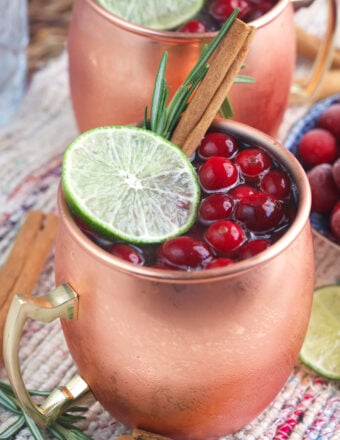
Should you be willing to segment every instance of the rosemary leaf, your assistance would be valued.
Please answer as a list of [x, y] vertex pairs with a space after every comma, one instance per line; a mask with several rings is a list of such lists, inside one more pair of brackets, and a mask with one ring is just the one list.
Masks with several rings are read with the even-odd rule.
[[226, 98], [223, 103], [220, 109], [220, 113], [223, 118], [229, 118], [233, 116], [233, 112], [231, 104], [228, 98]]
[[17, 418], [17, 420], [3, 431], [0, 434], [0, 440], [3, 440], [12, 439], [14, 435], [18, 433], [24, 426], [25, 424], [25, 420], [24, 416], [20, 416], [22, 417]]
[[238, 75], [234, 80], [235, 83], [240, 83], [238, 84], [247, 83], [251, 83], [249, 84], [255, 83], [255, 79], [252, 77], [251, 77], [244, 75]]
[[21, 412], [19, 408], [16, 403], [15, 399], [9, 393], [5, 393], [1, 388], [0, 391], [0, 405], [4, 407], [6, 409], [15, 414], [21, 414]]
[[45, 440], [45, 439], [40, 429], [29, 415], [24, 412], [22, 412], [23, 416], [25, 419], [25, 423], [32, 435], [35, 440]]
[[50, 433], [53, 434], [54, 437], [58, 440], [65, 440], [65, 437], [59, 432], [55, 426], [50, 426], [47, 428]]
[[168, 52], [164, 52], [162, 56], [161, 61], [159, 65], [155, 80], [154, 89], [152, 99], [150, 120], [151, 130], [157, 132], [157, 121], [159, 120], [163, 105], [164, 105], [165, 99], [164, 95], [166, 94], [166, 86], [165, 73], [168, 56]]
[[91, 437], [88, 436], [79, 429], [75, 427], [72, 427], [71, 429], [67, 427], [67, 428], [62, 425], [59, 423], [55, 423], [53, 426], [48, 429], [55, 429], [61, 435], [63, 435], [65, 440], [91, 440]]

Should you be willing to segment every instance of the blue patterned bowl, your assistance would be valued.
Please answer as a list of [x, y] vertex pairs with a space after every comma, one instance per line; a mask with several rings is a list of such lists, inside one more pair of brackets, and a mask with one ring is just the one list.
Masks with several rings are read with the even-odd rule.
[[[292, 126], [283, 144], [298, 158], [297, 149], [302, 137], [306, 132], [315, 127], [318, 118], [329, 106], [335, 103], [340, 103], [340, 93], [329, 97], [318, 102], [311, 106], [307, 113]], [[311, 213], [310, 218], [313, 229], [333, 243], [336, 243], [329, 228], [329, 221], [328, 216], [317, 213]]]

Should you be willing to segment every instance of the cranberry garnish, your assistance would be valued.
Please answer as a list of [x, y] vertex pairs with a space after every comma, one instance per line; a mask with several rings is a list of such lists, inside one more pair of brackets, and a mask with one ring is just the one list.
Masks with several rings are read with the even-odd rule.
[[320, 164], [312, 168], [308, 173], [307, 173], [311, 190], [312, 198], [312, 203], [311, 210], [319, 213], [326, 214], [330, 212], [335, 204], [339, 198], [340, 193], [337, 187], [332, 174], [332, 165], [328, 164]]
[[279, 225], [283, 218], [283, 210], [280, 202], [276, 200], [273, 196], [264, 193], [260, 193], [253, 196], [240, 200], [236, 207], [235, 214], [236, 219], [244, 223], [248, 229], [258, 232], [265, 232], [271, 230]]
[[200, 168], [198, 173], [202, 187], [207, 191], [212, 191], [226, 189], [236, 183], [238, 179], [238, 172], [236, 167], [233, 162], [226, 158], [220, 156], [216, 156], [208, 159]]
[[261, 0], [257, 1], [253, 1], [250, 3], [256, 3], [252, 5], [251, 10], [244, 15], [243, 20], [247, 22], [248, 22], [252, 21], [262, 16], [272, 9], [274, 2], [271, 0]]
[[127, 261], [133, 264], [138, 265], [143, 265], [144, 263], [144, 259], [141, 251], [131, 245], [130, 245], [123, 243], [114, 243], [108, 250], [111, 254]]
[[167, 240], [160, 246], [159, 253], [160, 260], [165, 264], [184, 270], [197, 269], [201, 268], [204, 264], [212, 259], [212, 253], [207, 244], [192, 237], [186, 236], [182, 236]]
[[340, 191], [340, 158], [339, 158], [333, 163], [332, 168], [332, 175], [335, 183], [339, 191]]
[[340, 141], [340, 103], [336, 103], [328, 107], [318, 119], [317, 122], [317, 127], [327, 130], [333, 134], [338, 141]]
[[264, 151], [258, 148], [250, 148], [240, 152], [236, 157], [235, 161], [239, 166], [244, 177], [250, 180], [256, 180], [260, 176], [266, 171], [270, 169], [272, 162], [268, 154]]
[[273, 195], [278, 198], [282, 199], [289, 196], [291, 189], [291, 185], [290, 180], [287, 175], [283, 172], [278, 170], [273, 170], [265, 174], [262, 179], [260, 183], [260, 187], [263, 192]]
[[248, 242], [243, 245], [238, 252], [238, 257], [241, 261], [242, 260], [249, 258], [263, 251], [268, 248], [270, 244], [267, 240], [263, 239], [255, 239], [253, 240]]
[[230, 215], [232, 211], [233, 207], [233, 201], [228, 195], [219, 193], [221, 194], [213, 194], [203, 199], [200, 205], [198, 213], [199, 219], [204, 223], [210, 223], [217, 220], [227, 219]]
[[222, 254], [226, 254], [230, 253], [234, 251], [243, 244], [246, 239], [246, 234], [242, 227], [238, 224], [234, 222], [226, 220], [225, 221], [221, 220], [216, 222], [209, 226], [206, 232], [205, 238], [209, 245], [218, 253]]
[[340, 201], [338, 201], [335, 205], [331, 213], [330, 218], [330, 227], [332, 232], [337, 240], [340, 242]]
[[224, 133], [216, 132], [211, 132], [206, 134], [202, 140], [198, 149], [198, 153], [201, 158], [206, 159], [213, 156], [221, 156], [229, 158], [237, 151], [238, 147], [236, 142], [233, 138], [228, 135]]
[[234, 9], [239, 8], [238, 18], [242, 19], [250, 10], [251, 8], [247, 0], [215, 0], [209, 8], [209, 12], [212, 17], [219, 22], [224, 22], [230, 16]]
[[229, 192], [230, 195], [236, 200], [240, 200], [243, 198], [251, 196], [257, 193], [257, 191], [254, 187], [248, 186], [250, 185], [241, 184], [234, 188], [232, 188]]
[[310, 167], [323, 163], [333, 163], [338, 154], [336, 140], [334, 136], [330, 132], [320, 128], [316, 128], [310, 130], [303, 135], [298, 146], [298, 154], [302, 162], [305, 166]]
[[203, 33], [208, 31], [208, 29], [206, 25], [202, 22], [199, 20], [191, 20], [186, 23], [181, 27], [178, 30], [178, 31], [188, 33]]
[[235, 260], [229, 258], [223, 257], [219, 257], [221, 258], [217, 258], [208, 263], [205, 267], [207, 269], [212, 269], [214, 268], [227, 266], [235, 263]]

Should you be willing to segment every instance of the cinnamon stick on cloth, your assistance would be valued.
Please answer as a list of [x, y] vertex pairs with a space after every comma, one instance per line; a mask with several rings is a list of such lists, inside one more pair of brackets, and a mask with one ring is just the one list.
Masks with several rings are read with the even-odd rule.
[[55, 239], [58, 219], [56, 215], [52, 213], [46, 215], [40, 211], [30, 211], [27, 215], [17, 235], [10, 253], [6, 261], [0, 269], [0, 362], [3, 361], [2, 349], [3, 343], [3, 335], [5, 323], [9, 307], [15, 294], [20, 293], [26, 295], [32, 294], [34, 288], [50, 252]]
[[246, 56], [255, 31], [255, 28], [246, 24], [238, 19], [236, 19], [228, 32], [212, 55], [209, 61], [209, 69], [194, 94], [186, 109], [183, 113], [171, 137], [171, 141], [181, 147], [188, 157], [192, 155], [196, 148], [217, 114], [233, 83], [235, 76], [239, 73]]
[[119, 436], [117, 440], [171, 440], [170, 438], [157, 434], [146, 431], [139, 429], [134, 429], [131, 435], [126, 434], [122, 435]]

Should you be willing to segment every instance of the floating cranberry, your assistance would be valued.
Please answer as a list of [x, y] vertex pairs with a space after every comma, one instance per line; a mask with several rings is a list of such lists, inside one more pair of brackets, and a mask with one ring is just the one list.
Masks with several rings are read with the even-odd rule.
[[277, 198], [282, 199], [288, 197], [291, 191], [291, 185], [290, 180], [286, 173], [282, 171], [277, 170], [273, 170], [265, 174], [261, 180], [260, 185], [261, 190], [266, 193], [273, 195]]
[[202, 140], [198, 149], [198, 153], [201, 158], [206, 159], [213, 156], [222, 156], [228, 158], [234, 155], [238, 148], [236, 141], [230, 136], [224, 133], [218, 132], [211, 132], [206, 134]]
[[159, 256], [162, 263], [170, 266], [184, 270], [199, 269], [203, 267], [203, 265], [212, 259], [212, 253], [207, 244], [192, 237], [186, 236], [179, 236], [165, 241], [160, 247], [159, 252]]
[[253, 196], [240, 200], [236, 207], [235, 214], [236, 219], [244, 223], [248, 229], [258, 232], [264, 232], [269, 231], [279, 226], [284, 216], [284, 214], [281, 203], [272, 196], [264, 193], [260, 193]]
[[332, 168], [332, 175], [338, 189], [340, 192], [340, 158], [339, 158], [333, 163]]
[[237, 182], [238, 178], [238, 172], [236, 167], [232, 161], [226, 158], [220, 156], [216, 156], [208, 159], [200, 168], [198, 172], [199, 177], [202, 187], [207, 191], [213, 191], [220, 190], [228, 188]]
[[327, 130], [334, 135], [337, 140], [340, 141], [340, 103], [335, 103], [328, 107], [318, 119], [316, 125], [320, 128]]
[[178, 30], [178, 31], [188, 33], [203, 33], [208, 31], [208, 29], [207, 27], [202, 21], [198, 20], [191, 20], [186, 23], [181, 27]]
[[261, 149], [257, 148], [251, 148], [241, 151], [236, 157], [235, 161], [240, 168], [242, 173], [245, 178], [251, 180], [255, 180], [259, 177], [266, 171], [270, 169], [272, 162], [269, 156], [266, 152]]
[[220, 194], [213, 194], [203, 199], [199, 207], [198, 215], [201, 222], [206, 224], [218, 220], [227, 219], [231, 214], [233, 207], [233, 201], [228, 195], [219, 193]]
[[265, 14], [270, 10], [271, 10], [275, 2], [271, 0], [260, 0], [258, 1], [254, 1], [250, 2], [252, 3], [250, 11], [244, 15], [243, 19], [245, 22], [249, 22], [259, 18]]
[[225, 221], [221, 220], [216, 222], [209, 226], [205, 234], [205, 238], [208, 243], [217, 253], [222, 254], [226, 254], [230, 253], [234, 251], [245, 242], [246, 238], [246, 234], [242, 227], [238, 224], [232, 221], [226, 220]]
[[214, 19], [220, 22], [224, 22], [232, 13], [234, 9], [239, 8], [238, 18], [242, 19], [250, 10], [251, 8], [247, 0], [215, 0], [210, 7], [209, 12]]
[[205, 267], [207, 269], [211, 269], [220, 267], [224, 267], [235, 263], [235, 260], [229, 258], [223, 257], [219, 257], [221, 258], [217, 258], [208, 263]]
[[267, 240], [263, 239], [255, 239], [253, 240], [248, 242], [243, 245], [238, 252], [238, 257], [241, 261], [242, 260], [246, 259], [258, 254], [266, 249], [270, 246], [270, 244]]
[[143, 265], [144, 263], [144, 258], [141, 251], [139, 250], [135, 247], [131, 245], [123, 243], [114, 243], [108, 250], [111, 254], [127, 261], [133, 264], [138, 265]]
[[246, 197], [252, 196], [258, 192], [254, 187], [248, 185], [242, 184], [236, 187], [232, 188], [229, 192], [230, 195], [236, 200], [240, 200]]
[[335, 205], [331, 213], [330, 218], [330, 227], [333, 234], [339, 243], [340, 243], [340, 199]]
[[338, 153], [337, 150], [336, 139], [330, 132], [320, 128], [316, 128], [310, 130], [303, 135], [298, 146], [298, 154], [301, 161], [306, 167], [311, 167], [323, 163], [332, 163], [336, 158]]
[[319, 164], [313, 168], [307, 173], [311, 190], [312, 198], [312, 205], [311, 210], [319, 213], [326, 214], [330, 212], [337, 201], [339, 197], [339, 192], [336, 185], [332, 175], [332, 166], [329, 164]]

